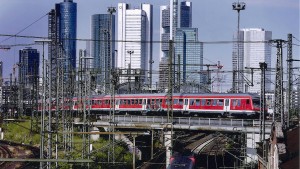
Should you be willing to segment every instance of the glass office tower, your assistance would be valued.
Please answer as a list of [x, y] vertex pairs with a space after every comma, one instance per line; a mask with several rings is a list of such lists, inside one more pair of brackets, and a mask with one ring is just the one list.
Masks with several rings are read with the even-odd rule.
[[180, 79], [180, 83], [192, 82], [195, 83], [203, 83], [204, 75], [202, 75], [203, 67], [203, 44], [198, 41], [198, 29], [196, 28], [177, 28], [175, 36], [175, 41], [178, 43], [175, 43], [174, 68], [174, 72], [176, 72], [174, 76], [176, 79]]
[[77, 4], [72, 1], [74, 0], [63, 0], [65, 1], [58, 4], [57, 3], [55, 7], [56, 17], [56, 23], [55, 23], [58, 29], [56, 32], [59, 41], [62, 46], [63, 54], [64, 57], [68, 59], [65, 62], [65, 67], [68, 68], [71, 66], [71, 68], [76, 68], [76, 43], [77, 23]]
[[180, 27], [183, 28], [192, 27], [192, 2], [186, 1], [182, 2], [181, 1], [180, 10]]
[[26, 87], [32, 87], [35, 81], [34, 79], [39, 76], [39, 61], [40, 63], [39, 56], [39, 52], [35, 49], [30, 48], [26, 48], [19, 51], [19, 82], [23, 84]]
[[[92, 15], [91, 20], [91, 56], [93, 59], [93, 68], [99, 70], [100, 74], [97, 78], [97, 85], [100, 86], [104, 86], [104, 84], [110, 83], [110, 74], [109, 74], [111, 69], [115, 68], [115, 42], [114, 44], [115, 36], [115, 15], [105, 14], [94, 14], [96, 15]], [[113, 42], [111, 44], [111, 40], [112, 38]]]

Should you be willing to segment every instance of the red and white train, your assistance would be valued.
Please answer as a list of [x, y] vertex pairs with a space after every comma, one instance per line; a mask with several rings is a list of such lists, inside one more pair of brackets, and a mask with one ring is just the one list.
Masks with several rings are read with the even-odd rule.
[[[238, 116], [253, 116], [258, 117], [260, 110], [260, 96], [253, 94], [231, 94], [227, 93], [221, 94], [210, 93], [202, 94], [192, 94], [175, 93], [173, 96], [173, 111], [174, 115], [176, 114], [195, 115], [203, 115]], [[168, 108], [169, 103], [167, 94], [163, 93], [158, 94], [119, 94], [115, 95], [115, 105], [114, 110], [116, 114], [138, 114], [147, 115], [151, 114], [162, 115], [166, 115]], [[109, 95], [98, 95], [96, 96], [92, 96], [88, 102], [86, 99], [86, 103], [90, 105], [90, 109], [92, 113], [106, 113], [112, 110], [111, 105], [112, 97]], [[82, 103], [81, 99], [74, 98], [73, 102], [72, 109], [76, 111], [82, 110]]]

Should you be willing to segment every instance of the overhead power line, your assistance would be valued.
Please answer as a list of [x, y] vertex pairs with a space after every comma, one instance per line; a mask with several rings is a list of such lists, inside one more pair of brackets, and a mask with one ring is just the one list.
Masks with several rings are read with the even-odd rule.
[[22, 29], [14, 35], [12, 35], [5, 39], [0, 42], [0, 44], [8, 40], [13, 37], [17, 37], [17, 35], [18, 35], [22, 32], [24, 31], [31, 26], [42, 19], [46, 16], [48, 15], [48, 13], [44, 15], [33, 22], [24, 28]]
[[[268, 41], [235, 41], [232, 40], [228, 41], [207, 41], [189, 42], [184, 42], [187, 43], [194, 43], [211, 44], [224, 44], [241, 43], [271, 43]], [[25, 35], [20, 35], [4, 34], [0, 34], [0, 36], [14, 37], [19, 38], [39, 39], [47, 39], [48, 37], [37, 36]], [[126, 40], [112, 40], [112, 42], [129, 42], [146, 43], [168, 43], [168, 41], [144, 41]], [[74, 38], [76, 39], [68, 38], [64, 38], [61, 40], [68, 40], [85, 41], [91, 41], [102, 42], [106, 42], [109, 40], [95, 40], [83, 38]], [[183, 41], [175, 41], [172, 43], [183, 43]]]

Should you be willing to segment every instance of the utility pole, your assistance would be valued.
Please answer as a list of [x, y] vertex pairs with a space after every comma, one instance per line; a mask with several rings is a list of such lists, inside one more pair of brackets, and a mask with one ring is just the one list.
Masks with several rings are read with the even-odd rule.
[[240, 54], [240, 12], [241, 10], [245, 10], [246, 6], [247, 5], [243, 2], [234, 2], [232, 5], [234, 11], [235, 9], [238, 13], [238, 17], [237, 34], [237, 70], [235, 71], [238, 71], [232, 74], [237, 77], [232, 78], [236, 81], [233, 81], [233, 90], [237, 93], [239, 93], [241, 82], [242, 82], [240, 78], [241, 70], [241, 65], [244, 63], [241, 63]]
[[260, 140], [263, 144], [263, 156], [264, 160], [266, 158], [266, 154], [265, 149], [266, 151], [265, 138], [265, 123], [266, 107], [265, 90], [265, 73], [267, 68], [267, 64], [264, 62], [260, 62], [259, 64], [261, 71], [261, 85], [260, 108]]
[[205, 64], [203, 65], [207, 67], [207, 86], [208, 84], [207, 88], [208, 87], [210, 91], [212, 91], [211, 86], [212, 82], [211, 81], [211, 75], [210, 71], [211, 73], [210, 67], [213, 66], [219, 66], [216, 64]]
[[286, 42], [285, 41], [280, 39], [275, 39], [277, 40], [272, 40], [269, 42], [277, 44], [276, 45], [277, 51], [276, 74], [276, 78], [275, 91], [275, 105], [273, 117], [273, 121], [276, 121], [280, 119], [281, 124], [284, 126], [285, 122], [284, 113], [284, 104], [283, 85], [283, 63], [282, 48], [282, 44]]
[[[47, 71], [47, 62], [45, 59], [44, 51], [45, 43], [50, 43], [53, 41], [46, 39], [44, 40], [35, 40], [36, 43], [42, 43], [43, 50], [42, 55], [42, 76], [43, 84], [42, 82], [43, 87], [42, 92], [42, 101], [41, 122], [41, 128], [40, 133], [41, 137], [40, 148], [40, 159], [51, 159], [52, 157], [52, 145], [51, 138], [52, 140], [51, 121], [51, 111], [50, 111], [45, 109], [49, 109], [49, 105], [47, 105], [47, 97], [49, 93], [49, 77]], [[51, 168], [51, 162], [47, 162], [47, 163], [46, 167], [44, 162], [40, 162], [40, 168], [45, 168], [43, 167]], [[49, 134], [46, 136], [45, 132]], [[51, 106], [50, 105], [50, 110], [51, 110]], [[44, 146], [47, 145], [46, 147]]]
[[134, 52], [133, 50], [128, 50], [127, 52], [130, 56], [130, 60], [128, 66], [129, 74], [130, 74], [128, 78], [128, 82], [129, 84], [128, 83], [129, 87], [129, 93], [131, 93], [131, 78], [132, 74], [131, 69], [131, 55], [135, 53]]

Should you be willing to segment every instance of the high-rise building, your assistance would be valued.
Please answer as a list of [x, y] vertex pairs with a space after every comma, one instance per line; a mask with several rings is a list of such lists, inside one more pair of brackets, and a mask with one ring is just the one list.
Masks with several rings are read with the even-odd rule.
[[178, 0], [170, 0], [170, 29], [171, 27], [170, 34], [170, 40], [174, 40], [176, 29], [178, 26]]
[[118, 37], [119, 43], [118, 41], [117, 62], [117, 67], [123, 69], [128, 69], [130, 64], [131, 69], [141, 69], [146, 71], [143, 77], [146, 77], [141, 81], [147, 82], [148, 78], [148, 71], [152, 69], [152, 43], [153, 26], [152, 22], [153, 19], [152, 14], [153, 8], [151, 4], [141, 4], [140, 9], [134, 8], [130, 8], [130, 5], [125, 3], [118, 3]]
[[[93, 59], [93, 68], [99, 70], [99, 75], [97, 78], [97, 85], [100, 86], [110, 86], [108, 85], [104, 85], [110, 83], [110, 70], [114, 68], [115, 68], [115, 42], [114, 44], [115, 36], [115, 15], [105, 14], [96, 14], [91, 16], [91, 22], [91, 56]], [[109, 90], [109, 88], [104, 90]]]
[[174, 76], [177, 82], [178, 83], [183, 84], [181, 83], [191, 82], [196, 83], [198, 84], [203, 82], [203, 77], [205, 77], [201, 74], [203, 70], [203, 44], [198, 41], [198, 29], [196, 28], [177, 28], [175, 38], [176, 44], [175, 42], [174, 71], [176, 72]]
[[171, 29], [170, 24], [171, 24], [170, 17], [170, 6], [161, 6], [160, 9], [160, 41], [163, 43], [160, 43], [160, 54], [159, 73], [159, 88], [162, 89], [166, 89], [168, 86], [168, 65], [169, 45], [168, 41], [170, 40], [170, 33]]
[[39, 75], [39, 52], [35, 49], [30, 48], [26, 48], [19, 51], [19, 81], [24, 87], [28, 87], [30, 88], [34, 86], [38, 81], [36, 80]]
[[192, 27], [192, 2], [187, 1], [183, 1], [182, 3], [181, 1], [180, 10], [180, 28], [184, 28], [188, 27], [186, 28]]
[[[250, 69], [246, 70], [245, 67], [252, 68], [259, 68], [259, 62], [266, 62], [269, 69], [271, 66], [271, 46], [266, 43], [240, 43], [241, 45], [239, 49], [239, 54], [240, 58], [239, 63], [241, 72], [238, 74], [241, 76], [239, 82], [240, 86], [238, 91], [256, 93], [260, 93], [261, 89], [261, 71], [254, 71], [253, 75], [253, 79], [252, 79]], [[272, 31], [267, 31], [261, 28], [248, 28], [246, 29], [241, 29], [239, 35], [240, 33], [240, 40], [247, 42], [260, 42], [268, 41], [272, 39]], [[271, 88], [271, 72], [266, 70], [266, 79], [265, 90], [270, 92]], [[233, 68], [237, 70], [237, 45], [236, 45], [233, 52]], [[253, 86], [249, 86], [245, 81], [244, 78], [246, 78], [249, 80], [253, 80]]]
[[55, 5], [55, 9], [50, 12], [49, 17], [49, 38], [50, 38], [55, 41], [53, 41], [50, 45], [49, 43], [49, 51], [51, 60], [55, 60], [58, 55], [60, 52], [56, 50], [55, 52], [55, 48], [59, 48], [62, 50], [62, 54], [64, 58], [66, 58], [64, 61], [64, 67], [68, 70], [69, 68], [73, 69], [76, 68], [76, 44], [77, 22], [77, 4], [72, 1], [74, 0], [64, 0], [64, 2], [59, 3]]
[[[164, 43], [161, 43], [160, 50], [160, 62], [159, 64], [160, 70], [162, 70], [168, 67], [169, 49], [169, 45], [168, 40], [172, 40], [176, 42], [177, 40], [181, 38], [185, 39], [185, 34], [181, 29], [182, 37], [179, 35], [180, 33], [178, 32], [178, 36], [176, 41], [177, 30], [180, 28], [191, 28], [192, 26], [192, 3], [187, 1], [181, 2], [180, 6], [180, 10], [179, 19], [178, 16], [178, 0], [170, 0], [170, 5], [168, 6], [161, 6], [160, 9], [160, 40]], [[169, 78], [168, 75], [168, 71], [161, 71], [159, 73], [159, 87], [163, 89], [166, 89], [168, 85], [168, 80], [162, 79], [163, 78]], [[181, 43], [178, 45], [175, 42], [175, 47], [173, 46], [176, 51], [176, 46], [177, 48], [178, 46], [179, 48], [177, 52], [184, 50], [183, 49], [179, 47], [181, 44], [182, 45], [186, 47], [192, 48], [194, 47], [187, 45], [189, 44], [183, 44]], [[200, 53], [203, 52], [203, 47], [202, 43], [199, 47]], [[177, 56], [175, 56], [173, 51], [173, 55], [175, 59], [175, 60], [173, 58], [173, 64], [176, 59], [177, 59]], [[180, 25], [177, 24], [180, 19]], [[184, 77], [183, 74], [186, 75], [184, 72], [181, 77]], [[174, 72], [176, 70], [175, 66], [174, 68]], [[202, 44], [202, 49], [200, 49], [200, 48]], [[199, 45], [200, 43], [196, 44]], [[198, 47], [197, 50], [195, 51], [198, 51]], [[174, 78], [173, 81], [175, 80]]]

